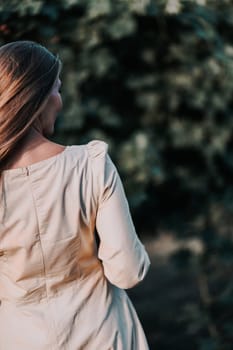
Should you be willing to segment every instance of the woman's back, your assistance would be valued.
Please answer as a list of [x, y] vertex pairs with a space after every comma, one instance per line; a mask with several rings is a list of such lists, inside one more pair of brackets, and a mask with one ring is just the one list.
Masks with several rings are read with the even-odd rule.
[[[144, 278], [149, 266], [149, 259], [134, 230], [124, 193], [118, 174], [107, 154], [107, 146], [102, 142], [94, 141], [82, 146], [69, 146], [57, 149], [58, 153], [28, 166], [13, 168], [2, 172], [3, 195], [3, 219], [0, 225], [0, 305], [1, 342], [0, 349], [9, 350], [23, 350], [80, 349], [90, 350], [147, 349], [145, 338], [136, 314], [126, 294], [121, 288], [130, 288]], [[98, 231], [100, 242], [97, 248], [95, 237], [95, 226]]]

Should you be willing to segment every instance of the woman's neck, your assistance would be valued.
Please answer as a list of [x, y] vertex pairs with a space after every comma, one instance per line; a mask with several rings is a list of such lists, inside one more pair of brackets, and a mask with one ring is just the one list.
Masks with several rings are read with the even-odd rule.
[[4, 168], [7, 169], [22, 167], [32, 164], [35, 162], [45, 159], [58, 153], [64, 150], [65, 146], [55, 143], [51, 141], [41, 134], [40, 132], [33, 128], [30, 129], [30, 130], [18, 144], [12, 154], [7, 161]]

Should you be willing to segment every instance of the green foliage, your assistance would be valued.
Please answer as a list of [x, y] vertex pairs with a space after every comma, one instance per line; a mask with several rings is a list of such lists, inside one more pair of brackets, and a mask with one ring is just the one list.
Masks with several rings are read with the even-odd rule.
[[[86, 142], [94, 138], [101, 138], [109, 143], [111, 155], [120, 171], [135, 219], [136, 226], [144, 231], [156, 232], [162, 229], [173, 230], [179, 236], [197, 236], [203, 244], [204, 252], [198, 262], [193, 262], [191, 253], [184, 250], [172, 258], [179, 267], [194, 264], [197, 276], [204, 277], [211, 302], [200, 296], [200, 305], [196, 304], [184, 312], [188, 320], [187, 335], [194, 328], [199, 350], [228, 350], [232, 340], [232, 314], [228, 313], [233, 301], [232, 274], [233, 239], [232, 234], [233, 188], [232, 184], [233, 168], [232, 98], [233, 94], [233, 48], [232, 41], [233, 9], [230, 1], [196, 0], [185, 1], [177, 0], [100, 0], [13, 0], [0, 2], [0, 43], [22, 39], [31, 39], [41, 42], [60, 56], [63, 62], [62, 80], [63, 84], [64, 111], [59, 119], [55, 139], [68, 144]], [[203, 278], [196, 284], [201, 292], [203, 286]]]

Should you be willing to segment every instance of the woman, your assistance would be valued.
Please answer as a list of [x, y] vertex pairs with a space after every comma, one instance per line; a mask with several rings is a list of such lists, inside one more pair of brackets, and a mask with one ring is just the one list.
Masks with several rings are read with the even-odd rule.
[[[149, 266], [149, 258], [135, 232], [120, 179], [116, 169], [107, 153], [107, 145], [100, 141], [93, 141], [83, 146], [65, 146], [52, 142], [47, 137], [53, 133], [56, 116], [62, 107], [60, 92], [60, 61], [41, 45], [27, 41], [18, 41], [0, 47], [0, 165], [1, 186], [0, 261], [0, 350], [143, 350], [148, 348], [142, 328], [134, 309], [124, 289], [131, 288], [144, 278]], [[96, 229], [99, 241], [98, 247], [95, 238]]]

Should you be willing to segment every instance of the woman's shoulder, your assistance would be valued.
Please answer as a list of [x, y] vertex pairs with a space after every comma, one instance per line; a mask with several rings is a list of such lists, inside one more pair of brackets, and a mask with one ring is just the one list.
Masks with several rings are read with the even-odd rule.
[[93, 140], [83, 144], [74, 144], [67, 146], [66, 147], [74, 154], [81, 156], [85, 156], [90, 159], [93, 159], [105, 157], [105, 156], [108, 152], [108, 145], [106, 142], [99, 140]]
[[93, 140], [85, 144], [64, 145], [53, 142], [48, 142], [41, 144], [37, 147], [32, 148], [24, 150], [20, 153], [17, 153], [12, 157], [4, 170], [12, 170], [17, 168], [28, 167], [34, 167], [40, 164], [44, 164], [58, 156], [69, 153], [76, 162], [78, 159], [82, 158], [94, 160], [97, 160], [101, 158], [104, 158], [108, 151], [108, 145], [103, 141], [97, 140]]
[[90, 163], [91, 167], [100, 166], [100, 164], [104, 163], [107, 158], [108, 152], [108, 145], [106, 142], [99, 140], [93, 140], [83, 144], [73, 144], [66, 146], [66, 153], [73, 164], [77, 164], [77, 162], [84, 167], [89, 165]]
[[95, 158], [102, 157], [106, 155], [108, 151], [108, 145], [106, 142], [99, 140], [93, 140], [89, 142], [86, 145], [87, 150], [88, 154], [91, 158]]

